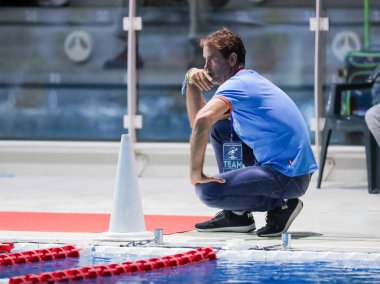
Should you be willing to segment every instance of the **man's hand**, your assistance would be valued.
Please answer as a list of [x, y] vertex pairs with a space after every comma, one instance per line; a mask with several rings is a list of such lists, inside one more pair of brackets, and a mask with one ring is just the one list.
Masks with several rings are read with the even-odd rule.
[[201, 173], [191, 173], [191, 183], [194, 185], [198, 184], [202, 184], [212, 182], [224, 183], [226, 182], [225, 179], [221, 178], [213, 177], [206, 176], [205, 174]]
[[206, 70], [202, 69], [193, 68], [188, 75], [189, 83], [191, 85], [195, 85], [199, 90], [204, 91], [210, 91], [215, 85], [212, 78], [207, 72]]

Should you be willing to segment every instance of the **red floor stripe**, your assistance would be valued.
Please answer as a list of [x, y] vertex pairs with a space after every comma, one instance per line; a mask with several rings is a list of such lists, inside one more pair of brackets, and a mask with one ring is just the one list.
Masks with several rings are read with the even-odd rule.
[[[26, 231], [49, 232], [67, 232], [90, 233], [100, 233], [108, 230], [110, 215], [106, 214], [78, 213], [62, 213], [28, 212], [0, 212], [0, 231]], [[163, 228], [165, 234], [169, 234], [194, 230], [194, 223], [202, 222], [210, 219], [210, 217], [200, 216], [184, 216], [162, 215], [145, 215], [145, 222], [147, 230], [151, 231], [156, 228]]]

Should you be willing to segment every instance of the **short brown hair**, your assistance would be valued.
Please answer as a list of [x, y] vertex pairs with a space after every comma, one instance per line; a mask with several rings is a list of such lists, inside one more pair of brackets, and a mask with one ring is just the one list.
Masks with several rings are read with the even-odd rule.
[[236, 34], [229, 29], [224, 27], [212, 33], [205, 37], [200, 40], [200, 46], [202, 47], [207, 46], [216, 48], [220, 51], [224, 58], [228, 58], [231, 53], [236, 53], [237, 57], [237, 63], [245, 65], [245, 57], [246, 51], [242, 40], [239, 35]]

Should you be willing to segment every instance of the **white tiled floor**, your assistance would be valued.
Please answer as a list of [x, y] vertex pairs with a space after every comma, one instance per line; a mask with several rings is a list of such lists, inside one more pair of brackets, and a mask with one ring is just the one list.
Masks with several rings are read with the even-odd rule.
[[[380, 252], [380, 194], [368, 194], [365, 184], [338, 184], [324, 183], [322, 189], [316, 189], [313, 182], [303, 199], [304, 208], [289, 230], [293, 237], [292, 243], [294, 248], [303, 249], [320, 249], [354, 251]], [[73, 212], [106, 213], [111, 212], [114, 184], [114, 179], [105, 177], [51, 176], [1, 176], [0, 181], [0, 211]], [[199, 202], [190, 183], [185, 179], [139, 178], [139, 188], [142, 198], [143, 210], [145, 214], [180, 215], [199, 215], [212, 216], [218, 211], [208, 208]], [[234, 246], [240, 240], [251, 245], [265, 246], [280, 245], [280, 239], [269, 239], [257, 237], [254, 233], [246, 234], [220, 233], [200, 233], [194, 232], [165, 236], [165, 246], [183, 246], [201, 244], [227, 246]], [[93, 240], [95, 234], [59, 234], [31, 232], [20, 232], [0, 231], [0, 240], [18, 239], [34, 241], [39, 239], [54, 240], [76, 239], [82, 241]], [[255, 213], [256, 226], [261, 227], [265, 222], [265, 213]]]

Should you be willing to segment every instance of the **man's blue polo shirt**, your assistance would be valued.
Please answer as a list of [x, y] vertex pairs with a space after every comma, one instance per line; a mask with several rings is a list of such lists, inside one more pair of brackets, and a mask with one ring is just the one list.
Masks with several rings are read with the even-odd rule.
[[307, 126], [299, 110], [295, 104], [286, 93], [255, 71], [243, 69], [220, 86], [216, 92], [215, 97], [221, 99], [227, 103], [232, 114], [234, 130], [244, 143], [253, 149], [254, 155], [259, 163], [271, 165], [275, 170], [288, 176], [298, 176], [314, 172], [318, 169], [311, 147], [309, 137]]

